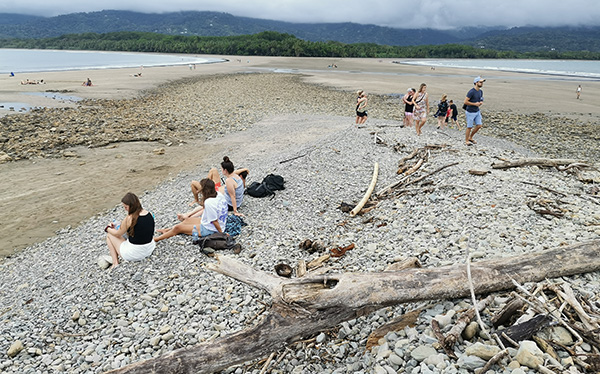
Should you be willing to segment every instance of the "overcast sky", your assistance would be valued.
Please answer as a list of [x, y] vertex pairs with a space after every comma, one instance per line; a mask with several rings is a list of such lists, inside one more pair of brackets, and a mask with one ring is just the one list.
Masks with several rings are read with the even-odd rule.
[[175, 12], [188, 10], [225, 12], [233, 15], [293, 22], [306, 22], [310, 23], [327, 22], [351, 22], [401, 28], [428, 28], [445, 29], [471, 25], [505, 26], [509, 27], [530, 25], [541, 26], [586, 25], [600, 25], [600, 3], [596, 0], [420, 0], [243, 0], [47, 0], [0, 0], [0, 13], [15, 13], [46, 16], [51, 16], [76, 12], [92, 12], [106, 9], [127, 10], [149, 13]]

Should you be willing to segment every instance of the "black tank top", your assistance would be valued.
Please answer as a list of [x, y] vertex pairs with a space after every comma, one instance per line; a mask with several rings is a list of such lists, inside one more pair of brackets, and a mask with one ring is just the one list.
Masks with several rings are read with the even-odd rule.
[[[405, 112], [413, 112], [414, 108], [414, 105], [412, 104], [405, 104]], [[410, 95], [407, 97], [407, 101], [412, 101], [412, 95]]]
[[147, 214], [143, 216], [141, 215], [139, 216], [135, 226], [134, 227], [134, 236], [129, 236], [129, 242], [133, 244], [145, 244], [150, 243], [153, 239], [155, 228], [155, 223], [152, 214], [148, 212]]

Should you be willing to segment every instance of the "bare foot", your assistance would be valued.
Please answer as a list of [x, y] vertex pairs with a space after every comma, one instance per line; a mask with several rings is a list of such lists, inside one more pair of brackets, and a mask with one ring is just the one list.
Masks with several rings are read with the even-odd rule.
[[185, 214], [179, 213], [178, 212], [177, 217], [179, 221], [183, 221], [187, 218], [188, 218]]
[[470, 140], [469, 138], [469, 142], [474, 143], [472, 144], [477, 144], [477, 142], [471, 138]]
[[107, 272], [112, 272], [115, 268], [119, 266], [118, 262], [117, 264], [113, 264], [112, 266], [107, 269]]
[[199, 201], [193, 201], [188, 204], [190, 207], [195, 205], [196, 204], [200, 204]]

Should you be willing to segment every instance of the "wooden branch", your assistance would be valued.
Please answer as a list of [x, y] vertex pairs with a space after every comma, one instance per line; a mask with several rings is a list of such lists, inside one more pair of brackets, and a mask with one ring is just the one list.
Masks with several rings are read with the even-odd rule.
[[562, 287], [564, 291], [557, 290], [557, 294], [565, 300], [575, 311], [583, 324], [585, 329], [589, 331], [597, 330], [600, 326], [597, 321], [594, 321], [585, 311], [579, 302], [576, 298], [574, 293], [569, 284], [563, 284]]
[[375, 196], [379, 198], [390, 192], [392, 190], [400, 185], [409, 178], [408, 176], [404, 176], [402, 179], [387, 186], [375, 193]]
[[508, 355], [509, 353], [507, 349], [504, 349], [495, 355], [485, 364], [483, 368], [475, 372], [478, 374], [485, 374], [490, 368], [493, 365], [500, 361], [503, 357]]
[[367, 349], [371, 349], [374, 346], [379, 345], [379, 340], [383, 337], [388, 333], [392, 331], [398, 331], [403, 329], [408, 326], [413, 328], [416, 324], [418, 317], [423, 310], [423, 308], [419, 308], [403, 314], [400, 318], [393, 321], [378, 328], [370, 334], [367, 340], [366, 347]]
[[279, 162], [281, 164], [289, 162], [297, 159], [300, 158], [304, 157], [308, 155], [308, 153], [303, 154], [298, 156], [293, 157], [289, 159], [284, 160]]
[[[255, 270], [235, 259], [217, 255], [218, 263], [208, 264], [207, 268], [269, 292], [273, 301], [271, 308], [255, 327], [191, 347], [179, 349], [162, 356], [133, 364], [111, 373], [212, 373], [254, 359], [267, 356], [307, 336], [330, 328], [340, 323], [388, 306], [417, 301], [461, 298], [470, 294], [464, 264], [431, 269], [417, 268], [394, 272], [327, 274], [288, 279], [279, 277], [263, 271]], [[477, 295], [513, 288], [512, 278], [522, 282], [533, 282], [547, 279], [600, 270], [600, 240], [561, 247], [540, 252], [477, 262], [470, 265], [473, 278], [477, 280], [474, 285]]]
[[446, 339], [442, 332], [441, 331], [438, 320], [434, 318], [431, 322], [432, 326], [432, 330], [438, 341], [444, 350], [447, 356], [453, 359], [457, 359], [457, 357], [452, 349], [452, 348], [445, 344]]
[[414, 173], [421, 167], [425, 160], [422, 158], [421, 158], [411, 167], [408, 170], [404, 171], [404, 175], [408, 176]]
[[414, 150], [412, 150], [414, 151], [410, 154], [402, 158], [399, 162], [399, 167], [405, 163], [407, 161], [413, 158], [419, 153], [420, 149], [418, 148]]
[[509, 302], [505, 304], [501, 311], [495, 314], [491, 319], [492, 325], [496, 328], [509, 322], [512, 316], [519, 312], [525, 304], [521, 299], [517, 298], [512, 298]]
[[410, 268], [422, 268], [422, 266], [418, 258], [414, 257], [410, 257], [399, 261], [395, 262], [387, 266], [388, 267], [384, 270], [387, 271], [398, 271]]
[[497, 163], [492, 163], [491, 167], [495, 169], [504, 169], [516, 167], [533, 166], [552, 167], [556, 167], [574, 164], [577, 163], [583, 163], [583, 161], [576, 160], [570, 159], [555, 159], [533, 158], [527, 158], [514, 161], [509, 161]]
[[[458, 339], [466, 327], [471, 321], [475, 315], [475, 306], [461, 315], [456, 322], [447, 335], [443, 343], [442, 344], [446, 346], [451, 350]], [[477, 310], [483, 310], [494, 300], [494, 296], [489, 296], [485, 299], [480, 301], [477, 305]]]
[[425, 175], [409, 182], [404, 185], [406, 186], [416, 183], [426, 178], [443, 170], [446, 168], [460, 164], [457, 162], [453, 162], [455, 163], [448, 164], [437, 169], [436, 170]]
[[485, 175], [489, 173], [489, 171], [485, 170], [479, 170], [471, 169], [467, 171], [469, 172], [468, 173], [472, 175], [476, 175], [481, 176]]
[[355, 216], [363, 207], [366, 203], [370, 197], [374, 189], [375, 185], [377, 181], [378, 173], [378, 163], [375, 163], [374, 168], [372, 180], [369, 186], [367, 191], [361, 200], [357, 205], [350, 213], [351, 216]]

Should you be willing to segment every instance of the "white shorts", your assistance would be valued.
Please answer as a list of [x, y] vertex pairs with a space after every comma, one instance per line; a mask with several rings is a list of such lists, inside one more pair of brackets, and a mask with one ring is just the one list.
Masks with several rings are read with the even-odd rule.
[[127, 261], [140, 261], [150, 256], [155, 248], [156, 244], [154, 240], [146, 244], [139, 245], [130, 243], [128, 239], [120, 245], [119, 251], [122, 258]]

